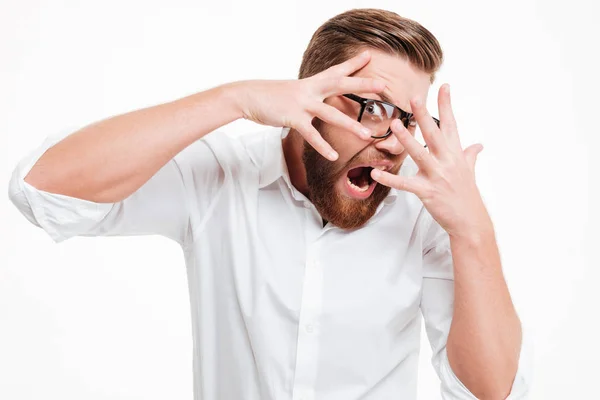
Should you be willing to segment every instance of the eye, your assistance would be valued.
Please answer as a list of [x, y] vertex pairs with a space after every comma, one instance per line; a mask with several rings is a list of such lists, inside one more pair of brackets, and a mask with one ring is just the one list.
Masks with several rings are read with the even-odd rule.
[[373, 102], [369, 102], [366, 106], [365, 109], [366, 113], [367, 113], [371, 116], [378, 117], [376, 118], [382, 119], [384, 116], [384, 111], [381, 105], [377, 103]]

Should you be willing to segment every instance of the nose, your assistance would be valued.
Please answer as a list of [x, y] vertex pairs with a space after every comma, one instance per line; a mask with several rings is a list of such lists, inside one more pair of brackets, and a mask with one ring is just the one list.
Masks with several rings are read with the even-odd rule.
[[378, 150], [389, 153], [394, 155], [398, 155], [404, 151], [404, 148], [393, 133], [387, 137], [383, 139], [375, 139], [374, 145]]

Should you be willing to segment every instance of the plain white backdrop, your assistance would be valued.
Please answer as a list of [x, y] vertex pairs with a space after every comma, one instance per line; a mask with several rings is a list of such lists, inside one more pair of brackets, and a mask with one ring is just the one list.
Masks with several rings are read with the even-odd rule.
[[[316, 27], [335, 14], [356, 7], [386, 8], [421, 23], [437, 37], [445, 52], [445, 62], [428, 96], [429, 112], [437, 115], [437, 90], [444, 81], [452, 85], [453, 106], [464, 145], [480, 142], [485, 146], [477, 165], [478, 183], [493, 218], [509, 286], [525, 328], [531, 330], [535, 343], [535, 375], [531, 399], [598, 399], [600, 321], [599, 192], [600, 165], [598, 153], [599, 117], [598, 6], [592, 1], [439, 1], [277, 1], [273, 0], [151, 1], [1, 0], [0, 13], [0, 181], [7, 191], [10, 175], [20, 158], [64, 127], [87, 124], [116, 114], [172, 100], [234, 79], [295, 79], [304, 49]], [[0, 399], [192, 399], [191, 327], [184, 258], [176, 243], [160, 237], [74, 238], [56, 246], [44, 232], [27, 222], [5, 196], [0, 196]], [[439, 399], [438, 381], [429, 362], [430, 348], [423, 336], [419, 388], [419, 399]], [[240, 120], [223, 129], [241, 134], [261, 128]]]

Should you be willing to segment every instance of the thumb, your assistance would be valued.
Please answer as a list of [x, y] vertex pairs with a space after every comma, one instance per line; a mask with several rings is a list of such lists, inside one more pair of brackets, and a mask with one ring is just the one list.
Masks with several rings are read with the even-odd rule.
[[483, 146], [482, 145], [478, 143], [470, 146], [464, 150], [463, 154], [464, 154], [470, 166], [474, 169], [477, 157], [479, 153], [483, 150]]

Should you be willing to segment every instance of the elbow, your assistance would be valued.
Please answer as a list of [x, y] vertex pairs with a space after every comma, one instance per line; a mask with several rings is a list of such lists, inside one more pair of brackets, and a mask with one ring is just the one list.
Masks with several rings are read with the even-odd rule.
[[451, 346], [447, 348], [449, 366], [455, 376], [471, 393], [475, 398], [483, 400], [504, 400], [511, 394], [518, 371], [520, 352], [519, 350], [513, 351], [508, 354], [504, 351], [495, 351], [484, 356], [482, 349], [474, 355], [471, 351], [456, 352], [455, 348]]
[[28, 172], [22, 180], [36, 189], [49, 192], [52, 192], [51, 187], [50, 187], [52, 183], [49, 176], [43, 172], [41, 166], [39, 165], [40, 161], [38, 161]]
[[41, 190], [41, 184], [39, 180], [38, 178], [37, 180], [37, 174], [32, 174], [31, 170], [23, 179], [26, 183], [30, 185], [39, 190]]
[[498, 369], [489, 369], [485, 376], [479, 375], [478, 379], [474, 380], [470, 379], [464, 383], [469, 390], [477, 399], [484, 400], [504, 400], [511, 394], [517, 371], [517, 365], [510, 364]]
[[472, 391], [473, 395], [478, 399], [483, 400], [503, 400], [507, 399], [511, 392], [511, 384], [507, 389], [506, 385], [501, 385], [497, 387], [483, 388], [478, 391]]

